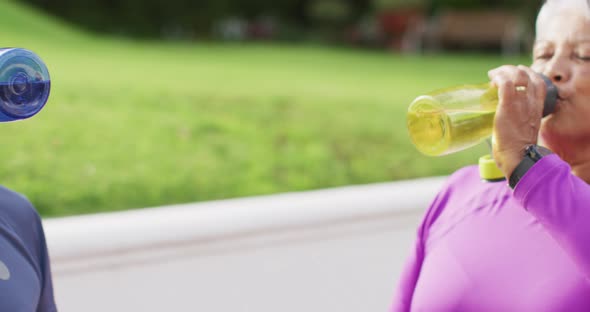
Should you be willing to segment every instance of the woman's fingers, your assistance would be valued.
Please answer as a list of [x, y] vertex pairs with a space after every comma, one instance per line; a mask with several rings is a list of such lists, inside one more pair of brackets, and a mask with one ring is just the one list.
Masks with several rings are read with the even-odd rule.
[[518, 90], [518, 87], [523, 87], [526, 89], [528, 89], [531, 79], [528, 73], [524, 70], [518, 67], [516, 67], [512, 70], [512, 74], [514, 83]]
[[517, 66], [505, 65], [492, 70], [488, 72], [491, 81], [498, 89], [498, 97], [499, 101], [495, 116], [493, 149], [494, 157], [500, 168], [508, 176], [521, 158], [523, 148], [528, 144], [536, 144], [542, 111], [542, 104], [545, 91], [544, 80], [529, 68], [521, 65]]
[[516, 91], [516, 86], [514, 82], [511, 78], [510, 70], [509, 70], [503, 66], [497, 70], [490, 74], [490, 78], [493, 85], [497, 86], [499, 93], [499, 99], [510, 99], [515, 95]]
[[[545, 82], [541, 75], [535, 72], [530, 68], [525, 66], [519, 65], [518, 68], [523, 71], [527, 73], [529, 77], [531, 82], [529, 85], [532, 87], [531, 94], [536, 100], [533, 104], [539, 105], [539, 104], [543, 105], [546, 95], [546, 91], [547, 87]], [[542, 115], [543, 109], [541, 106], [540, 111]]]

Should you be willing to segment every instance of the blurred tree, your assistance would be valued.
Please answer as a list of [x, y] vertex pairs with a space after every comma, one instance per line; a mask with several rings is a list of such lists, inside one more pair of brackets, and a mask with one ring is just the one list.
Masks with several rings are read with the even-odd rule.
[[418, 6], [422, 7], [429, 6], [431, 1], [429, 0], [373, 0], [373, 6], [378, 10], [382, 10], [393, 9], [403, 7], [414, 7]]
[[[94, 31], [122, 34], [130, 36], [187, 38], [205, 37], [210, 35], [214, 25], [224, 18], [237, 17], [250, 20], [265, 16], [273, 16], [283, 25], [290, 25], [308, 32], [319, 25], [347, 25], [366, 17], [377, 9], [389, 6], [413, 5], [417, 3], [431, 10], [444, 7], [466, 8], [485, 7], [523, 7], [522, 1], [502, 0], [283, 0], [279, 1], [267, 0], [169, 0], [165, 1], [157, 0], [14, 0], [32, 4], [50, 13]], [[524, 0], [527, 6], [532, 2], [538, 0]]]
[[[169, 0], [165, 1], [153, 0], [18, 0], [34, 5], [52, 14], [63, 18], [93, 31], [118, 33], [126, 35], [145, 36], [158, 36], [174, 34], [180, 37], [188, 37], [196, 35], [205, 36], [209, 34], [214, 24], [221, 19], [231, 16], [237, 16], [249, 19], [255, 18], [261, 15], [272, 15], [288, 23], [309, 26], [310, 19], [307, 9], [312, 0], [285, 0], [278, 2], [270, 0], [252, 0], [248, 1], [226, 0]], [[354, 8], [362, 7], [355, 4], [367, 2], [363, 0], [342, 0], [353, 4]]]

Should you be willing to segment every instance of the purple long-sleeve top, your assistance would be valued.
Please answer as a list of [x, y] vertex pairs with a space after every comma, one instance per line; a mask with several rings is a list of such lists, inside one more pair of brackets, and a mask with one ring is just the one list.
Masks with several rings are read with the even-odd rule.
[[461, 169], [450, 177], [429, 208], [417, 232], [417, 240], [401, 276], [391, 312], [414, 311], [569, 311], [590, 311], [590, 185], [572, 174], [568, 164], [553, 154], [540, 159], [524, 176], [513, 191], [504, 183], [481, 182], [477, 167], [472, 166]]

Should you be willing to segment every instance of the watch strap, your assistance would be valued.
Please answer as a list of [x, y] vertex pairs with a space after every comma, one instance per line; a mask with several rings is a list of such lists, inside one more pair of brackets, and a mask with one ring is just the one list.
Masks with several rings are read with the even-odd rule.
[[519, 163], [512, 173], [509, 179], [509, 184], [510, 188], [514, 189], [516, 185], [528, 171], [536, 162], [536, 161], [531, 158], [527, 155], [526, 154], [520, 163]]
[[513, 190], [517, 184], [533, 165], [543, 157], [547, 155], [552, 154], [551, 150], [544, 147], [533, 144], [526, 146], [522, 160], [514, 170], [509, 179], [509, 185]]

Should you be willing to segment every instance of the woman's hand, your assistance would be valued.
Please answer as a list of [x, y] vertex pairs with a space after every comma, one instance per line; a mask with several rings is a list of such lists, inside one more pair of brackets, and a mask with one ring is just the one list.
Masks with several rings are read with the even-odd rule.
[[496, 111], [492, 141], [492, 150], [495, 161], [506, 177], [508, 179], [523, 157], [526, 146], [530, 144], [536, 144], [538, 136], [546, 91], [546, 85], [540, 75], [534, 72], [528, 67], [520, 65], [519, 66], [505, 65], [489, 71], [488, 75], [492, 84], [499, 88], [499, 103]]

